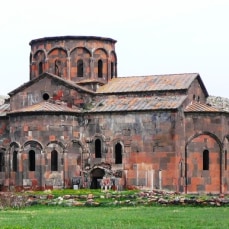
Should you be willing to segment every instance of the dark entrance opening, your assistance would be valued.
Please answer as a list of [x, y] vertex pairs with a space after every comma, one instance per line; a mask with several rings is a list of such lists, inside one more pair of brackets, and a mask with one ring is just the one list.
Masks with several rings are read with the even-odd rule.
[[101, 187], [100, 182], [103, 177], [105, 174], [104, 170], [99, 168], [97, 168], [91, 171], [91, 183], [90, 188], [93, 189], [100, 189]]

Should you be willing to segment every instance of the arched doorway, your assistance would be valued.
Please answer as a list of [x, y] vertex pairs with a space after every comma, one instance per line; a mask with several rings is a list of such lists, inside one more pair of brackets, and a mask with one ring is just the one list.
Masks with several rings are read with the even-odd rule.
[[104, 169], [98, 168], [96, 168], [92, 170], [91, 173], [91, 183], [90, 188], [93, 189], [97, 189], [101, 188], [100, 183], [101, 180], [105, 174], [105, 173]]

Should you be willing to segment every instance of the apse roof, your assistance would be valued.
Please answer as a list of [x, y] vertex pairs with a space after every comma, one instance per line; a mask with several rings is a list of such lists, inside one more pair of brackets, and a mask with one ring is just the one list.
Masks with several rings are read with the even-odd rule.
[[220, 110], [207, 104], [203, 104], [198, 102], [193, 102], [187, 106], [184, 111], [187, 112], [222, 112], [222, 110]]

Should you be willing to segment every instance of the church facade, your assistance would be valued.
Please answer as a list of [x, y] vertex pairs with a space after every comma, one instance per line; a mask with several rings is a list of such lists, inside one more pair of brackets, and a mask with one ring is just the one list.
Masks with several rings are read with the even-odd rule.
[[9, 98], [2, 102], [0, 109], [0, 190], [38, 190], [68, 188], [100, 188], [106, 185], [116, 190], [137, 188], [162, 189], [187, 193], [228, 193], [229, 171], [229, 147], [228, 143], [229, 135], [229, 113], [224, 107], [210, 102], [208, 93], [199, 74], [194, 73], [121, 77], [117, 77], [117, 57], [115, 49], [116, 41], [110, 38], [87, 36], [64, 36], [60, 37], [47, 37], [33, 40], [29, 43], [31, 47], [30, 60], [30, 80], [9, 93]]

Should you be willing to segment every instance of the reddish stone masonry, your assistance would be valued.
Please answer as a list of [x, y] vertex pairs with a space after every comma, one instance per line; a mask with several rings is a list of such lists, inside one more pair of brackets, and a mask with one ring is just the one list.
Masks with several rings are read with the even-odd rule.
[[228, 111], [209, 103], [207, 91], [198, 73], [194, 73], [125, 77], [117, 77], [117, 58], [115, 50], [115, 40], [108, 38], [80, 36], [66, 36], [41, 38], [31, 41], [30, 66], [30, 80], [9, 93], [10, 98], [0, 105], [0, 190], [38, 190], [68, 188], [101, 188], [101, 181], [108, 180], [112, 189], [141, 188], [163, 190], [186, 193], [228, 193], [228, 138], [229, 134], [228, 125]]

